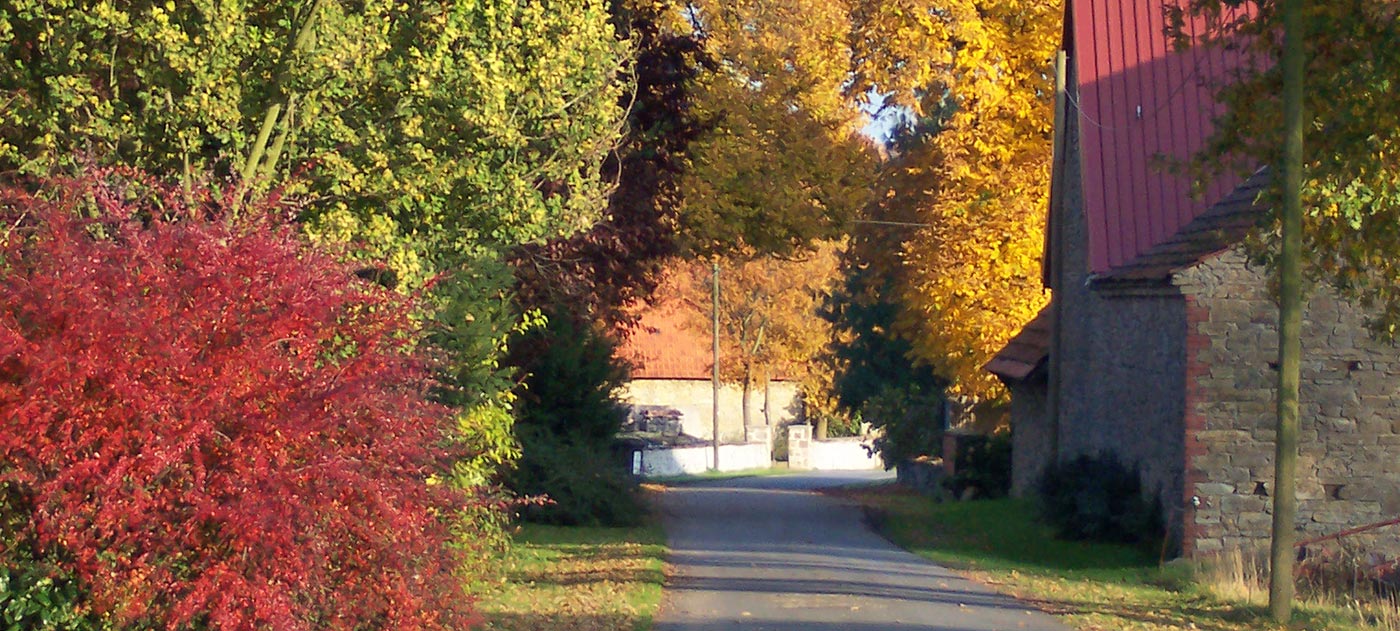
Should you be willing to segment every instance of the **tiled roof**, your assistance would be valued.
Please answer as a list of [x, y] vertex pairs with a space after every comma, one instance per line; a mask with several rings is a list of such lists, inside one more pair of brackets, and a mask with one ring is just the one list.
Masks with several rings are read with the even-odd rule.
[[1266, 210], [1257, 203], [1258, 196], [1269, 183], [1268, 169], [1262, 169], [1244, 183], [1180, 229], [1169, 239], [1154, 246], [1130, 261], [1098, 276], [1096, 280], [1113, 281], [1142, 281], [1166, 279], [1173, 273], [1201, 262], [1211, 256], [1227, 249], [1243, 240], [1250, 230], [1258, 225]]
[[[617, 350], [617, 356], [632, 365], [631, 378], [636, 379], [711, 380], [713, 344], [710, 330], [704, 321], [699, 321], [681, 305], [675, 302], [664, 302], [658, 305], [649, 307], [641, 313], [639, 325]], [[772, 377], [772, 381], [789, 381], [793, 379], [792, 371], [779, 368]], [[727, 367], [730, 360], [721, 355], [721, 364]]]
[[1039, 314], [1008, 342], [1006, 346], [984, 366], [984, 370], [1010, 380], [1022, 380], [1029, 376], [1048, 356], [1050, 348], [1051, 322], [1051, 309], [1047, 305]]
[[641, 314], [639, 325], [618, 350], [618, 356], [633, 365], [632, 375], [633, 379], [711, 379], [712, 341], [709, 332], [700, 330], [689, 321], [690, 316], [678, 306], [662, 304], [648, 309]]

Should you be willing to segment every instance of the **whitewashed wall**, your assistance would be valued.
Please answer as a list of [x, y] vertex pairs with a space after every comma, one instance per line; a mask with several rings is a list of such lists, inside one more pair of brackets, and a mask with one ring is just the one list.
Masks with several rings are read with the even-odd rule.
[[[638, 379], [625, 384], [619, 394], [623, 401], [633, 406], [650, 406], [672, 408], [681, 414], [682, 430], [685, 434], [707, 440], [712, 437], [712, 424], [713, 394], [711, 382], [706, 380], [661, 379]], [[722, 443], [741, 443], [746, 440], [742, 419], [742, 390], [738, 385], [728, 384], [721, 387], [720, 398], [720, 439]], [[787, 424], [797, 419], [798, 388], [795, 383], [773, 382], [768, 399], [772, 409], [771, 420], [774, 426]], [[751, 394], [750, 407], [752, 424], [763, 424], [764, 393], [762, 387], [756, 387]]]
[[[711, 470], [713, 461], [713, 447], [708, 446], [639, 450], [633, 456], [633, 473], [649, 478], [699, 474]], [[771, 464], [771, 453], [767, 445], [762, 443], [721, 445], [719, 468], [721, 472], [769, 468]]]
[[864, 443], [858, 437], [848, 439], [834, 439], [822, 441], [811, 441], [809, 448], [809, 467], [814, 470], [875, 470], [884, 468], [883, 462], [877, 453], [872, 453], [866, 449], [868, 443]]

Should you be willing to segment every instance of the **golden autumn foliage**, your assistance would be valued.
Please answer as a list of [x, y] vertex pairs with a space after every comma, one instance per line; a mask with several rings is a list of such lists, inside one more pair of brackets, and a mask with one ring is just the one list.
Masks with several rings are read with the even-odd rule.
[[686, 250], [708, 256], [747, 249], [784, 255], [809, 249], [816, 241], [833, 238], [846, 231], [851, 217], [867, 202], [875, 169], [873, 146], [857, 132], [862, 115], [842, 93], [850, 72], [846, 38], [851, 19], [839, 0], [692, 0], [686, 11], [716, 67], [699, 78], [695, 87], [695, 115], [713, 127], [688, 149], [688, 170], [682, 180], [681, 232]]
[[[745, 394], [745, 424], [748, 425], [748, 395], [755, 386], [761, 387], [771, 378], [780, 376], [805, 382], [824, 376], [829, 384], [830, 376], [821, 372], [818, 360], [831, 336], [831, 324], [817, 312], [836, 281], [838, 269], [837, 244], [823, 241], [803, 255], [791, 259], [774, 256], [733, 256], [720, 259], [720, 291], [719, 316], [721, 349], [720, 374], [724, 380], [740, 384]], [[708, 337], [712, 327], [712, 263], [697, 261], [678, 265], [672, 277], [670, 290], [679, 298], [687, 313], [687, 326]]]
[[769, 94], [818, 120], [833, 122], [851, 122], [856, 115], [842, 91], [850, 69], [847, 42], [850, 18], [845, 2], [837, 0], [694, 0], [690, 4], [707, 39], [707, 45], [722, 61], [722, 73], [756, 90]]
[[1062, 12], [1059, 3], [1015, 0], [858, 0], [853, 12], [857, 94], [873, 89], [890, 94], [888, 99], [924, 117], [936, 117], [934, 134], [891, 160], [881, 183], [883, 214], [910, 217], [926, 226], [904, 246], [901, 333], [912, 340], [917, 356], [951, 381], [950, 394], [968, 401], [1002, 398], [1003, 388], [981, 368], [1047, 301], [1039, 280], [1052, 154], [1054, 76], [1053, 59], [1060, 42]]

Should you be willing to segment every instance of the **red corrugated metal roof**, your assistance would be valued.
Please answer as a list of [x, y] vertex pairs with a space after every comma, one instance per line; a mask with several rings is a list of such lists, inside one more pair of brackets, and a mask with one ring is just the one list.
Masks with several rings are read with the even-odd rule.
[[1185, 4], [1185, 0], [1072, 0], [1071, 11], [1074, 47], [1071, 56], [1076, 69], [1085, 212], [1089, 230], [1090, 268], [1094, 273], [1108, 273], [1173, 238], [1179, 230], [1238, 187], [1239, 178], [1218, 177], [1206, 187], [1204, 195], [1193, 197], [1191, 178], [1169, 172], [1168, 165], [1185, 161], [1202, 148], [1220, 108], [1213, 95], [1218, 83], [1238, 61], [1238, 54], [1217, 49], [1174, 50], [1165, 33], [1165, 9]]

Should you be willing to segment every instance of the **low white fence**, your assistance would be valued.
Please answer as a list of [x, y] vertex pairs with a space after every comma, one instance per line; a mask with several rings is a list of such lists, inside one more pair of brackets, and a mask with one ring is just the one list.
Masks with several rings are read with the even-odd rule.
[[[633, 473], [645, 477], [666, 477], [699, 474], [712, 470], [714, 454], [711, 445], [690, 447], [650, 449], [633, 452]], [[772, 465], [770, 447], [765, 443], [721, 445], [719, 451], [719, 471], [725, 472], [768, 468]]]
[[883, 462], [878, 454], [869, 449], [867, 443], [858, 438], [845, 439], [813, 440], [809, 446], [808, 467], [814, 470], [875, 470], [884, 468]]
[[[868, 449], [868, 443], [858, 438], [806, 441], [807, 457], [798, 461], [789, 460], [793, 470], [876, 470], [884, 468], [880, 456]], [[713, 448], [708, 445], [687, 447], [646, 449], [633, 452], [632, 470], [634, 474], [649, 478], [694, 475], [711, 471], [713, 466]], [[765, 442], [752, 442], [744, 444], [720, 445], [720, 471], [727, 472], [769, 468], [772, 464], [770, 446]]]

